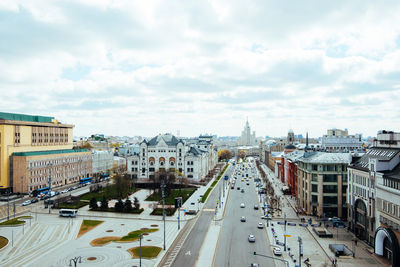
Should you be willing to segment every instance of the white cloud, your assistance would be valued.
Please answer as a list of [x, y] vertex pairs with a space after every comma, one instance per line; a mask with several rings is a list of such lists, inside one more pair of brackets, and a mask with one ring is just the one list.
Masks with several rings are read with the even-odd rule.
[[239, 135], [247, 115], [258, 135], [285, 135], [288, 128], [320, 135], [331, 125], [371, 135], [381, 128], [398, 126], [399, 119], [394, 114], [399, 114], [398, 98], [400, 59], [400, 4], [395, 1], [378, 3], [374, 1], [340, 1], [333, 3], [314, 1], [287, 4], [271, 1], [246, 3], [239, 1], [110, 1], [102, 0], [42, 1], [1, 1], [0, 15], [3, 19], [0, 35], [5, 37], [0, 47], [0, 103], [4, 111], [58, 116], [64, 121], [76, 125], [75, 133], [79, 135], [103, 132], [111, 135], [144, 135], [151, 136], [164, 131], [175, 132], [179, 129], [183, 135], [196, 135], [202, 132], [210, 132], [222, 135]]

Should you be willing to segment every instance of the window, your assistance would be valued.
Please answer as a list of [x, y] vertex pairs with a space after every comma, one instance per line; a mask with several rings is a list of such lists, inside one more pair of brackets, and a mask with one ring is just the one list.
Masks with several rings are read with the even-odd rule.
[[337, 185], [323, 185], [323, 193], [337, 193]]
[[312, 184], [312, 192], [316, 192], [314, 193], [318, 192], [318, 185], [316, 184]]

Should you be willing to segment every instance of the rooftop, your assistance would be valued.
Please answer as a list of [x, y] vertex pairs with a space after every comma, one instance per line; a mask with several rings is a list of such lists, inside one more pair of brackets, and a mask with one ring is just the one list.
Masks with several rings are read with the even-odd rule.
[[349, 153], [335, 153], [319, 152], [315, 152], [306, 157], [304, 157], [300, 159], [299, 160], [306, 163], [319, 163], [324, 164], [335, 163], [333, 164], [340, 163], [347, 163], [347, 164], [351, 162], [351, 154]]
[[51, 123], [54, 118], [55, 117], [50, 117], [34, 115], [18, 114], [14, 113], [10, 113], [0, 112], [0, 119], [9, 120], [20, 121], [39, 122], [47, 123]]
[[358, 161], [353, 164], [355, 167], [368, 168], [369, 160], [371, 158], [377, 159], [380, 161], [389, 161], [394, 157], [400, 152], [400, 149], [392, 148], [381, 148], [376, 147], [369, 149]]
[[89, 150], [87, 149], [65, 149], [63, 150], [56, 150], [40, 151], [22, 152], [15, 152], [11, 155], [14, 156], [36, 156], [40, 155], [57, 154], [72, 153], [85, 152], [89, 152]]

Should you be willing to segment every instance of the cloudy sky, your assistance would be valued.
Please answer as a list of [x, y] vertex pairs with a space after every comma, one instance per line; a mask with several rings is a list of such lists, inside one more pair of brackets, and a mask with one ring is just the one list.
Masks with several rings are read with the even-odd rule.
[[181, 136], [195, 136], [201, 133], [211, 133], [221, 135], [240, 135], [247, 116], [258, 136], [283, 136], [291, 127], [296, 133], [310, 132], [310, 136], [321, 136], [329, 128], [348, 128], [350, 133], [361, 133], [373, 136], [380, 128], [400, 131], [400, 1], [269, 1], [265, 0], [247, 1], [184, 1], [80, 0], [54, 1], [0, 0], [0, 111], [52, 116], [63, 122], [75, 125], [74, 135], [79, 136], [101, 133], [108, 135], [152, 136], [159, 133], [180, 131]]

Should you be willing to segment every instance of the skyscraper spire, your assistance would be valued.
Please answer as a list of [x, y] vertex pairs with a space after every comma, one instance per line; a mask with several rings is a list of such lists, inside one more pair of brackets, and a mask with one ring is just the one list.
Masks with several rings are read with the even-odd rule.
[[308, 138], [308, 130], [306, 133], [306, 141], [305, 152], [308, 148], [309, 141]]

